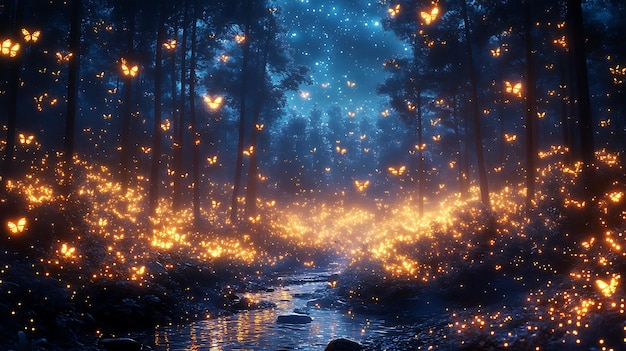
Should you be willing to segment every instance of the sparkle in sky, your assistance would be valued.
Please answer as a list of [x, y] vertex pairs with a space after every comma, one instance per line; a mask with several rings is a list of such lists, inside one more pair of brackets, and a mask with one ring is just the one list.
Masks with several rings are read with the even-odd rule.
[[300, 91], [290, 94], [288, 98], [290, 107], [305, 115], [315, 105], [323, 107], [337, 104], [347, 111], [355, 111], [359, 113], [367, 113], [378, 109], [380, 100], [376, 93], [376, 86], [383, 81], [386, 75], [382, 68], [383, 61], [388, 58], [401, 55], [407, 50], [404, 44], [390, 32], [384, 30], [380, 21], [386, 16], [386, 9], [375, 2], [344, 0], [311, 1], [307, 0], [281, 0], [277, 3], [282, 9], [286, 27], [288, 31], [287, 38], [295, 51], [295, 59], [297, 63], [310, 67], [313, 84], [309, 86], [302, 86]]

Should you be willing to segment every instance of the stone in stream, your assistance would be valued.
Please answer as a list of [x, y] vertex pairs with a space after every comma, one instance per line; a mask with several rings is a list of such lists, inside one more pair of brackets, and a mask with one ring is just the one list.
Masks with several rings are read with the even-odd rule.
[[327, 345], [323, 351], [359, 351], [364, 349], [364, 346], [356, 342], [344, 338], [341, 338], [330, 341]]
[[143, 345], [135, 340], [130, 338], [103, 338], [98, 341], [98, 345], [102, 347], [108, 351], [139, 351], [150, 350], [150, 347]]
[[302, 314], [290, 314], [286, 315], [282, 315], [278, 316], [277, 321], [277, 323], [290, 324], [305, 324], [310, 323], [312, 322], [312, 318], [310, 316]]

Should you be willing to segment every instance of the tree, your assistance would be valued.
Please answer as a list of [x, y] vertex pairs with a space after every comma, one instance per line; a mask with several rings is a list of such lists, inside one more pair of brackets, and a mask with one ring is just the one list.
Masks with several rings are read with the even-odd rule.
[[525, 67], [525, 99], [526, 159], [526, 209], [531, 210], [535, 196], [535, 168], [537, 151], [535, 141], [535, 84], [535, 78], [532, 41], [531, 0], [525, 0], [524, 13], [524, 20], [525, 54], [526, 58]]

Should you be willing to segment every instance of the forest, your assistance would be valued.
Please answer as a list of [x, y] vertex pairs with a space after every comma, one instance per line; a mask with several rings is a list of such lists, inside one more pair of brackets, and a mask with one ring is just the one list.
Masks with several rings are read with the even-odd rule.
[[[375, 0], [180, 0], [4, 0], [0, 4], [0, 346], [8, 350], [114, 350], [101, 341], [132, 337], [154, 350], [321, 349], [334, 338], [350, 338], [368, 350], [622, 350], [626, 342], [624, 271], [626, 236], [625, 108], [626, 46], [620, 38], [626, 33], [626, 3], [618, 0]], [[165, 340], [171, 328], [277, 308], [277, 301], [259, 301], [255, 294], [291, 284], [305, 272], [316, 272], [324, 285], [306, 311], [323, 330], [323, 320], [308, 309], [337, 311], [353, 321], [358, 315], [395, 321], [393, 334], [331, 335], [328, 340], [302, 341], [299, 346], [267, 345], [249, 336], [252, 347], [186, 340], [178, 345]]]

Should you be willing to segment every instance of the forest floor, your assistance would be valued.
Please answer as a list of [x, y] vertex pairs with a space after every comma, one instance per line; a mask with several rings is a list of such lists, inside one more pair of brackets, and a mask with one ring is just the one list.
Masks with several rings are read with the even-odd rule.
[[[144, 335], [158, 325], [181, 324], [272, 305], [245, 299], [245, 293], [274, 287], [277, 277], [323, 267], [340, 258], [347, 266], [330, 286], [327, 306], [367, 315], [394, 315], [398, 320], [396, 333], [362, 341], [370, 350], [538, 350], [577, 349], [622, 350], [626, 339], [626, 293], [620, 280], [626, 269], [626, 176], [616, 158], [599, 158], [598, 180], [591, 204], [585, 202], [580, 168], [553, 163], [544, 166], [534, 208], [525, 211], [522, 191], [511, 185], [491, 194], [491, 208], [488, 212], [479, 205], [476, 188], [466, 200], [455, 194], [439, 200], [438, 207], [419, 218], [413, 199], [372, 200], [369, 206], [359, 204], [369, 199], [362, 196], [357, 202], [302, 199], [281, 206], [269, 199], [260, 202], [260, 216], [238, 226], [226, 224], [227, 208], [215, 199], [203, 214], [202, 230], [190, 229], [190, 210], [167, 213], [168, 204], [160, 206], [158, 220], [142, 220], [142, 187], [123, 193], [104, 176], [89, 171], [82, 176], [76, 195], [68, 199], [56, 193], [54, 186], [44, 183], [45, 176], [25, 175], [22, 181], [8, 182], [0, 200], [0, 259], [0, 349], [41, 350], [97, 349], [96, 342], [100, 337]], [[228, 184], [217, 193], [228, 193]]]

